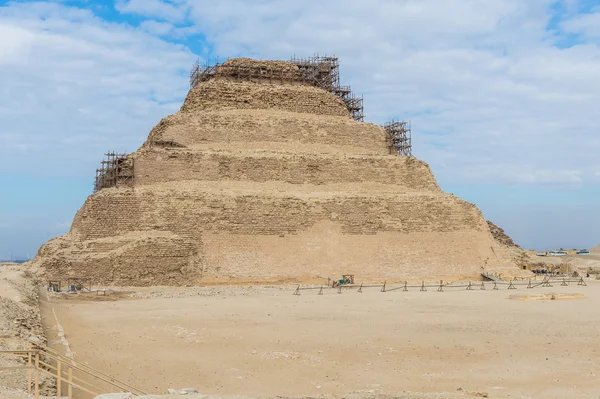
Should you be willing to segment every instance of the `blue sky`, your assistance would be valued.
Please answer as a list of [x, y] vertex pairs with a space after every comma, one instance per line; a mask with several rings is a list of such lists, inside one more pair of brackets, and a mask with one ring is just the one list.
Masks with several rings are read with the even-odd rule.
[[504, 228], [516, 241], [527, 248], [589, 247], [600, 243], [600, 132], [600, 0], [377, 0], [348, 2], [343, 0], [293, 2], [281, 0], [140, 0], [82, 1], [0, 1], [0, 258], [33, 256], [43, 241], [67, 231], [73, 216], [91, 191], [96, 167], [105, 151], [134, 152], [160, 118], [177, 111], [187, 91], [189, 66], [196, 60], [243, 56], [282, 60], [294, 55], [335, 54], [342, 60], [342, 81], [364, 96], [367, 121], [380, 124], [395, 117], [412, 120], [415, 155], [430, 164], [442, 188], [478, 205], [486, 217]]

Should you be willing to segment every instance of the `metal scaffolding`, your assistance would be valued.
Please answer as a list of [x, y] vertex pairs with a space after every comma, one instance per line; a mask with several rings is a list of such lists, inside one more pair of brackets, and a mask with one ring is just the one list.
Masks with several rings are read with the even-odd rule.
[[289, 61], [298, 69], [272, 68], [265, 66], [222, 65], [217, 60], [214, 65], [207, 63], [201, 66], [197, 60], [190, 72], [190, 86], [194, 88], [197, 84], [214, 79], [225, 78], [229, 80], [240, 81], [247, 81], [259, 83], [272, 83], [309, 85], [322, 88], [339, 97], [345, 104], [353, 118], [358, 121], [364, 121], [363, 98], [355, 96], [349, 86], [340, 86], [339, 60], [335, 57], [321, 56], [316, 55], [308, 58], [293, 58]]
[[389, 144], [390, 154], [396, 153], [402, 156], [412, 156], [412, 148], [411, 127], [410, 122], [402, 121], [395, 121], [395, 120], [384, 124], [384, 128], [387, 134]]
[[300, 58], [292, 57], [289, 62], [297, 66], [299, 71], [310, 80], [313, 80], [315, 86], [323, 88], [330, 92], [334, 93], [335, 90], [340, 88], [339, 60], [335, 57], [321, 56], [316, 55], [316, 56], [305, 58]]
[[314, 55], [316, 56], [305, 58], [298, 58], [292, 57], [290, 62], [298, 67], [299, 70], [312, 81], [315, 86], [320, 87], [337, 96], [344, 102], [351, 115], [356, 121], [364, 121], [364, 116], [363, 97], [356, 97], [352, 91], [350, 86], [341, 86], [340, 82], [339, 61], [337, 57], [322, 56]]
[[123, 185], [132, 186], [135, 178], [134, 171], [134, 159], [126, 154], [118, 154], [114, 152], [109, 152], [105, 154], [105, 158], [101, 163], [101, 168], [96, 170], [96, 176], [94, 188], [94, 192], [97, 192], [105, 188], [116, 187]]

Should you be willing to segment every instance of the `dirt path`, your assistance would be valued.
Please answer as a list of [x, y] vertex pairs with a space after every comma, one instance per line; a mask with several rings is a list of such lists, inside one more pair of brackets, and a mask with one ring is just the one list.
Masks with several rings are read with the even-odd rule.
[[[238, 394], [254, 396], [341, 394], [355, 392], [368, 394], [410, 392], [487, 392], [491, 398], [597, 398], [600, 391], [600, 346], [597, 341], [600, 328], [600, 284], [592, 282], [587, 288], [577, 286], [511, 290], [436, 292], [380, 292], [375, 289], [364, 293], [348, 292], [338, 296], [333, 290], [320, 297], [316, 292], [303, 292], [300, 297], [276, 288], [266, 289], [221, 288], [218, 294], [198, 295], [198, 289], [158, 289], [146, 299], [103, 301], [61, 300], [54, 306], [77, 360], [86, 362], [150, 392], [163, 392], [170, 387], [195, 387], [207, 394]], [[509, 295], [536, 295], [553, 292], [583, 294], [585, 298], [568, 300], [510, 300]]]

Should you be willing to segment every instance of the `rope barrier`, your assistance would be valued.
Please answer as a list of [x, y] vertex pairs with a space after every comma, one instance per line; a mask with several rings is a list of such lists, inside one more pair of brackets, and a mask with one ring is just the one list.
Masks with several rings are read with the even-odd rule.
[[[382, 284], [367, 284], [361, 283], [360, 286], [352, 284], [344, 285], [339, 285], [336, 287], [326, 286], [311, 286], [303, 287], [299, 284], [295, 289], [293, 295], [299, 296], [302, 290], [318, 290], [318, 295], [323, 295], [326, 288], [332, 289], [337, 288], [337, 293], [341, 294], [343, 289], [352, 289], [358, 287], [357, 293], [364, 293], [363, 289], [370, 288], [379, 288], [381, 292], [390, 292], [400, 290], [404, 292], [408, 292], [410, 288], [418, 289], [422, 292], [428, 291], [428, 288], [434, 288], [439, 292], [445, 292], [445, 289], [460, 289], [465, 288], [470, 291], [474, 290], [474, 284], [470, 281], [466, 284], [444, 284], [443, 280], [434, 285], [427, 285], [423, 279], [420, 285], [408, 285], [407, 281], [397, 287], [390, 288], [386, 281]], [[507, 281], [494, 281], [493, 290], [500, 290], [499, 286], [507, 286], [507, 289], [514, 290], [521, 286], [530, 289], [540, 287], [553, 287], [552, 282], [561, 282], [560, 286], [569, 286], [569, 283], [577, 283], [578, 286], [588, 286], [583, 278], [575, 279], [567, 279], [565, 278], [553, 280], [547, 277], [542, 281], [533, 285], [531, 278], [526, 282], [519, 283], [513, 280]], [[488, 290], [484, 281], [481, 281], [480, 290]]]

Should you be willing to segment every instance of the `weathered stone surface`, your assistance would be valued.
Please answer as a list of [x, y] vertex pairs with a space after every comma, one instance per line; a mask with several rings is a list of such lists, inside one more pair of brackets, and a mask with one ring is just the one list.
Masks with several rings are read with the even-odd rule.
[[427, 164], [412, 157], [390, 156], [383, 128], [354, 121], [338, 98], [316, 87], [228, 81], [222, 79], [201, 83], [190, 91], [180, 112], [163, 119], [150, 133], [147, 141], [131, 156], [135, 161], [135, 183], [130, 187], [104, 189], [90, 197], [76, 215], [70, 232], [42, 246], [35, 261], [53, 278], [85, 274], [101, 284], [136, 285], [182, 285], [221, 282], [290, 282], [352, 273], [364, 280], [448, 276], [474, 276], [483, 271], [514, 266], [508, 254], [492, 237], [488, 226], [477, 207], [441, 191]]

